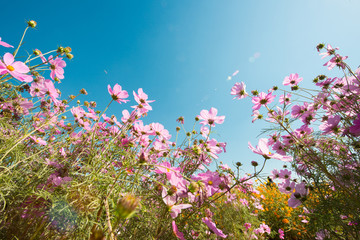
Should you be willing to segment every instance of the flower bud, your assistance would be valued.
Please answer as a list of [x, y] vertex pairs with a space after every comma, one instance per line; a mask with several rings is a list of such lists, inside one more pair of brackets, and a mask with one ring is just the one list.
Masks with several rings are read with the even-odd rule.
[[65, 53], [70, 53], [72, 51], [71, 47], [65, 47], [64, 49]]
[[88, 94], [86, 90], [83, 88], [80, 90], [81, 95], [82, 94], [87, 95]]
[[31, 20], [27, 22], [28, 26], [28, 27], [35, 28], [37, 26], [37, 22], [33, 20]]
[[198, 191], [199, 190], [199, 186], [198, 183], [192, 181], [188, 187], [189, 192], [193, 193]]
[[41, 54], [41, 51], [37, 49], [36, 48], [33, 52], [33, 54], [37, 56]]
[[65, 54], [65, 49], [64, 48], [60, 46], [59, 48], [58, 46], [57, 53], [63, 54], [64, 52]]
[[121, 218], [126, 219], [130, 218], [133, 214], [134, 216], [135, 211], [139, 204], [139, 200], [133, 195], [132, 194], [128, 194], [120, 198], [117, 204], [116, 211]]
[[72, 59], [74, 57], [73, 54], [69, 53], [66, 53], [66, 57], [69, 59]]
[[324, 48], [325, 44], [321, 43], [317, 45], [316, 48], [318, 52], [322, 49]]
[[242, 165], [242, 163], [240, 162], [236, 162], [236, 166], [241, 167]]
[[252, 160], [251, 165], [255, 167], [258, 166], [258, 162], [254, 161], [253, 162]]
[[260, 93], [256, 90], [252, 90], [251, 92], [253, 96], [256, 96]]

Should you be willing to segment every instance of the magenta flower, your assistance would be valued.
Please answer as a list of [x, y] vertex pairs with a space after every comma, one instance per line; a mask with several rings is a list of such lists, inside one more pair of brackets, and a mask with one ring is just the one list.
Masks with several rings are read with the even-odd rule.
[[13, 46], [5, 42], [1, 41], [1, 36], [0, 39], [0, 45], [6, 47], [11, 48], [15, 48]]
[[209, 218], [205, 217], [206, 218], [202, 218], [202, 221], [208, 226], [210, 230], [216, 234], [218, 236], [222, 238], [226, 238], [228, 236], [224, 234], [221, 230], [217, 228], [215, 223], [210, 220]]
[[258, 96], [254, 96], [252, 99], [253, 104], [254, 102], [254, 106], [251, 108], [255, 110], [261, 109], [260, 108], [262, 105], [265, 106], [268, 104], [270, 104], [276, 96], [277, 95], [272, 95], [272, 92], [268, 93], [261, 92]]
[[177, 226], [175, 222], [176, 221], [172, 221], [172, 229], [174, 234], [178, 239], [183, 240], [187, 240], [184, 238], [184, 234], [178, 230]]
[[34, 141], [36, 143], [40, 145], [46, 146], [47, 145], [46, 141], [38, 137], [34, 136], [30, 136], [30, 139]]
[[50, 69], [51, 71], [50, 76], [54, 81], [55, 77], [56, 77], [60, 79], [64, 79], [64, 69], [62, 68], [66, 67], [66, 62], [62, 60], [63, 59], [58, 57], [55, 59], [53, 59], [53, 56], [49, 56], [48, 61], [50, 65]]
[[355, 119], [352, 126], [350, 127], [349, 128], [349, 132], [355, 136], [360, 136], [360, 114], [358, 114], [357, 117], [357, 119]]
[[108, 87], [108, 91], [112, 98], [114, 100], [121, 104], [122, 102], [125, 103], [129, 101], [130, 100], [124, 100], [129, 96], [126, 90], [122, 90], [122, 88], [119, 84], [115, 84], [114, 88], [112, 89], [109, 84]]
[[297, 85], [297, 84], [303, 80], [303, 78], [299, 78], [299, 76], [296, 72], [295, 74], [290, 74], [290, 75], [285, 77], [283, 83], [284, 86], [288, 85], [293, 86]]
[[201, 111], [199, 116], [197, 117], [201, 120], [204, 120], [200, 122], [200, 124], [204, 125], [208, 125], [207, 124], [213, 127], [215, 127], [215, 123], [220, 124], [221, 124], [224, 122], [225, 116], [216, 116], [218, 111], [217, 110], [217, 109], [212, 107], [209, 111], [207, 110], [203, 110]]
[[33, 77], [29, 75], [25, 75], [31, 70], [22, 62], [18, 61], [14, 62], [14, 56], [10, 53], [5, 53], [4, 58], [3, 56], [3, 61], [4, 62], [0, 61], [0, 75], [8, 73], [15, 78], [23, 82], [29, 82], [33, 81]]
[[246, 230], [249, 230], [251, 227], [251, 223], [245, 223], [244, 226]]
[[326, 122], [325, 122], [319, 126], [319, 128], [322, 132], [323, 135], [331, 133], [339, 133], [340, 130], [338, 125], [341, 119], [342, 118], [338, 115], [334, 115], [336, 116], [329, 116]]
[[246, 98], [244, 97], [248, 96], [248, 94], [245, 89], [246, 88], [246, 84], [245, 86], [244, 82], [238, 83], [238, 82], [232, 87], [231, 91], [231, 95], [235, 95], [234, 99], [239, 99]]
[[281, 229], [278, 230], [279, 236], [280, 239], [284, 239], [284, 231]]

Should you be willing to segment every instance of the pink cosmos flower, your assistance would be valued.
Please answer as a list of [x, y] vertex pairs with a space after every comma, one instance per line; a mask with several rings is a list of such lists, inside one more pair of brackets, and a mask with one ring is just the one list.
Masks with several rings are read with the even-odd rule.
[[249, 141], [248, 145], [249, 149], [255, 153], [261, 155], [266, 159], [276, 159], [287, 162], [293, 161], [291, 156], [285, 156], [275, 153], [271, 153], [269, 149], [268, 139], [262, 138], [260, 139], [259, 140], [258, 144], [255, 149]]
[[160, 139], [164, 139], [168, 140], [172, 137], [171, 136], [168, 131], [169, 130], [165, 129], [163, 125], [159, 123], [151, 123], [150, 126], [152, 130], [151, 134], [154, 135], [156, 135], [160, 137]]
[[357, 117], [357, 119], [355, 119], [352, 126], [350, 127], [349, 128], [349, 132], [355, 136], [360, 136], [360, 114], [358, 114]]
[[108, 91], [112, 98], [114, 100], [121, 104], [122, 102], [125, 103], [129, 101], [130, 100], [124, 100], [129, 96], [126, 90], [122, 90], [122, 88], [119, 84], [115, 84], [114, 88], [112, 90], [109, 84], [108, 87]]
[[249, 230], [251, 227], [251, 223], [245, 223], [244, 226], [246, 230]]
[[295, 187], [295, 182], [291, 181], [288, 179], [287, 179], [283, 182], [278, 184], [279, 190], [281, 192], [286, 194], [291, 193], [292, 193]]
[[325, 52], [318, 54], [321, 56], [322, 54], [322, 59], [328, 56], [335, 54], [335, 51], [340, 49], [338, 47], [334, 48], [332, 48], [332, 47], [329, 43], [327, 46], [327, 52]]
[[208, 226], [210, 230], [216, 234], [218, 236], [222, 238], [226, 238], [228, 236], [224, 234], [221, 230], [217, 228], [215, 223], [210, 220], [209, 218], [205, 217], [206, 218], [202, 218], [202, 222], [203, 222]]
[[281, 229], [278, 230], [279, 236], [280, 239], [284, 239], [284, 231]]
[[234, 99], [239, 99], [246, 98], [244, 97], [248, 96], [248, 94], [245, 89], [246, 88], [246, 84], [245, 86], [244, 82], [238, 83], [238, 82], [232, 87], [231, 91], [231, 95], [235, 95]]
[[257, 110], [253, 110], [253, 114], [250, 116], [253, 116], [252, 123], [253, 123], [258, 119], [262, 119], [263, 117], [262, 113], [261, 115], [260, 112]]
[[172, 221], [172, 226], [173, 232], [176, 237], [181, 240], [187, 240], [184, 238], [184, 234], [178, 230], [177, 226], [175, 221]]
[[328, 68], [328, 70], [330, 70], [334, 68], [336, 66], [340, 67], [344, 69], [345, 67], [344, 63], [342, 62], [348, 58], [347, 56], [343, 57], [338, 54], [336, 55], [323, 65], [323, 66], [327, 66]]
[[13, 46], [5, 42], [1, 41], [1, 36], [0, 39], [0, 45], [6, 47], [11, 48], [15, 48]]
[[289, 179], [291, 178], [291, 174], [292, 172], [287, 169], [281, 169], [279, 173], [279, 178], [285, 179], [283, 180]]
[[265, 106], [271, 103], [276, 96], [277, 95], [272, 95], [272, 92], [267, 93], [261, 92], [258, 96], [254, 96], [252, 99], [253, 104], [254, 102], [254, 106], [251, 108], [255, 110], [261, 109], [260, 108], [262, 105]]
[[42, 98], [44, 97], [47, 91], [47, 89], [44, 83], [45, 83], [45, 79], [43, 78], [36, 78], [34, 82], [31, 83], [30, 90], [30, 95], [34, 97], [35, 96]]
[[31, 139], [36, 143], [40, 145], [46, 146], [47, 145], [46, 141], [38, 137], [34, 136], [30, 136], [30, 140]]
[[286, 94], [280, 96], [279, 99], [279, 103], [282, 104], [289, 105], [291, 103], [291, 99], [290, 99], [292, 95], [288, 93], [289, 94], [284, 95]]
[[163, 200], [165, 203], [169, 208], [170, 213], [171, 217], [175, 219], [181, 212], [182, 209], [184, 209], [192, 207], [192, 205], [190, 204], [179, 204], [175, 205], [178, 197], [175, 194], [170, 196], [165, 188], [166, 187], [163, 187], [162, 192], [162, 196]]
[[141, 115], [153, 109], [152, 108], [149, 104], [150, 103], [156, 101], [154, 100], [146, 100], [148, 99], [148, 95], [144, 93], [142, 88], [139, 88], [137, 94], [134, 90], [133, 93], [135, 101], [139, 104], [136, 106], [132, 106], [133, 109], [134, 107], [137, 111], [139, 115]]
[[64, 69], [62, 68], [66, 67], [66, 62], [62, 60], [63, 59], [58, 57], [55, 59], [53, 59], [53, 56], [49, 56], [48, 61], [50, 65], [50, 69], [51, 71], [50, 76], [54, 81], [55, 77], [56, 77], [60, 79], [64, 79]]
[[339, 127], [338, 125], [341, 119], [342, 118], [338, 115], [334, 115], [336, 116], [329, 116], [326, 122], [325, 122], [319, 126], [319, 128], [322, 132], [323, 135], [331, 133], [339, 133]]
[[201, 120], [204, 120], [200, 122], [200, 124], [204, 125], [208, 125], [207, 124], [213, 127], [215, 127], [215, 123], [220, 124], [221, 124], [224, 122], [225, 116], [216, 116], [218, 111], [217, 110], [217, 109], [212, 107], [209, 111], [207, 110], [203, 110], [201, 111], [199, 116], [197, 117]]
[[304, 182], [301, 182], [295, 186], [295, 191], [290, 197], [288, 201], [288, 205], [293, 208], [295, 208], [301, 205], [304, 200], [308, 194], [308, 191], [306, 187]]
[[299, 78], [299, 76], [296, 72], [295, 74], [290, 74], [290, 75], [285, 77], [283, 83], [284, 86], [288, 85], [293, 86], [297, 85], [297, 84], [303, 80], [303, 78]]
[[33, 81], [33, 77], [29, 75], [25, 75], [31, 70], [22, 62], [18, 61], [14, 62], [14, 56], [10, 53], [5, 53], [4, 58], [3, 56], [3, 61], [4, 62], [0, 61], [0, 75], [8, 73], [15, 78], [23, 82], [29, 82]]

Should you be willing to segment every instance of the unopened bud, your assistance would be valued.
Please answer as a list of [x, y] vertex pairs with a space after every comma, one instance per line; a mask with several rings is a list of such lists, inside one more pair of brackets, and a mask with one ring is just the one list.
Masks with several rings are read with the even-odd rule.
[[86, 95], [88, 94], [86, 90], [84, 88], [80, 90], [80, 93]]
[[133, 214], [134, 216], [135, 211], [139, 204], [139, 200], [133, 195], [130, 194], [123, 196], [118, 202], [116, 209], [116, 211], [121, 218], [126, 219], [131, 218]]
[[255, 167], [258, 166], [258, 162], [254, 161], [253, 162], [252, 160], [251, 165]]
[[74, 57], [73, 54], [69, 53], [66, 53], [66, 57], [69, 59], [72, 59]]
[[71, 47], [65, 47], [64, 49], [65, 53], [70, 53], [72, 51]]
[[33, 54], [37, 56], [41, 54], [41, 51], [37, 49], [36, 48], [33, 52]]
[[188, 188], [189, 190], [189, 192], [193, 193], [198, 191], [199, 190], [199, 186], [197, 182], [191, 182]]
[[61, 53], [60, 54], [65, 52], [64, 48], [60, 46], [60, 47], [57, 48], [57, 53]]
[[84, 101], [84, 106], [89, 107], [90, 105], [88, 101]]
[[35, 28], [37, 26], [37, 22], [33, 20], [31, 20], [27, 22], [28, 26], [32, 28]]

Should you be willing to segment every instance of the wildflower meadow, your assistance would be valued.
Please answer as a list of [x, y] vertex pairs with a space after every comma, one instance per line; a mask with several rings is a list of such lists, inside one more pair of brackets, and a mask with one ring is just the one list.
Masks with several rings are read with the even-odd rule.
[[[8, 42], [6, 34], [0, 37], [0, 239], [86, 239], [93, 240], [112, 239], [317, 239], [360, 239], [360, 105], [360, 69], [351, 68], [339, 49], [323, 43], [315, 46], [324, 63], [323, 69], [337, 77], [329, 77], [322, 74], [314, 77], [312, 89], [302, 87], [303, 77], [297, 73], [284, 73], [284, 77], [265, 89], [248, 91], [244, 82], [236, 82], [228, 92], [229, 96], [252, 107], [252, 121], [264, 121], [267, 127], [257, 143], [249, 142], [247, 147], [262, 161], [251, 161], [253, 172], [246, 172], [241, 168], [245, 159], [230, 166], [218, 160], [228, 145], [213, 138], [215, 128], [227, 121], [221, 110], [214, 107], [199, 110], [198, 114], [191, 119], [178, 118], [176, 131], [170, 131], [160, 122], [148, 122], [147, 117], [157, 96], [148, 96], [143, 88], [125, 89], [119, 84], [98, 86], [108, 91], [106, 108], [98, 108], [96, 101], [82, 100], [87, 94], [86, 88], [75, 90], [71, 96], [63, 96], [58, 88], [66, 74], [66, 69], [74, 57], [71, 46], [60, 46], [52, 50], [26, 49], [27, 33], [37, 27], [37, 21], [29, 20], [19, 44]], [[263, 170], [270, 160], [283, 163], [283, 168], [273, 170], [265, 176]], [[108, 110], [113, 104], [124, 108], [118, 115], [109, 115]], [[184, 122], [192, 122], [193, 126], [190, 130]]]

